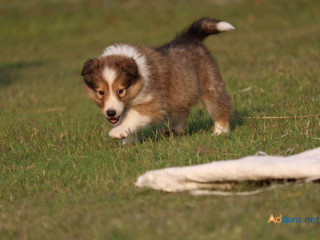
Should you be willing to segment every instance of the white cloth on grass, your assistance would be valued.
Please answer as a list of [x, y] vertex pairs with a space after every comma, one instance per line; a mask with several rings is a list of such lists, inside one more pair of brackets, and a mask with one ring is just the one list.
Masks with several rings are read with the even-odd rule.
[[320, 147], [294, 155], [285, 157], [281, 156], [250, 156], [235, 160], [221, 161], [217, 161], [206, 164], [191, 166], [166, 168], [164, 169], [148, 171], [144, 174], [139, 176], [135, 184], [138, 187], [145, 187], [170, 192], [176, 192], [206, 189], [212, 184], [221, 183], [249, 181], [256, 181], [278, 179], [291, 179], [306, 180], [320, 177]]

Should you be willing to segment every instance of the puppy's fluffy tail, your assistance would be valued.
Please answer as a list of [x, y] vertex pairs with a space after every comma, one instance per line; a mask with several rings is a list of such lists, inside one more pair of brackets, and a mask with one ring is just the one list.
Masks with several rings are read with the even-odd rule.
[[181, 41], [185, 40], [186, 41], [200, 41], [204, 40], [207, 36], [217, 34], [221, 32], [232, 30], [236, 28], [227, 22], [218, 20], [217, 19], [207, 18], [202, 18], [192, 23], [187, 29], [182, 32], [177, 36], [176, 40]]

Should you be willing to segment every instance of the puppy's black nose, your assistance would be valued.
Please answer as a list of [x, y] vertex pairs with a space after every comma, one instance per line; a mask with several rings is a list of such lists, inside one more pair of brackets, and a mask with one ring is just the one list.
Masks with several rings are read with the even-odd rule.
[[106, 112], [108, 117], [114, 117], [116, 115], [116, 111], [114, 110], [107, 110]]

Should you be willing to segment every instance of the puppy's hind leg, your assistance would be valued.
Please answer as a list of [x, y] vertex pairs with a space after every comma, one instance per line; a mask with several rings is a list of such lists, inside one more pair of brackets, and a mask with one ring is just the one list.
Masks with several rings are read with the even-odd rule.
[[231, 104], [230, 99], [224, 87], [219, 87], [221, 88], [208, 89], [201, 97], [202, 101], [204, 104], [206, 109], [210, 115], [212, 119], [215, 119], [215, 128], [214, 132], [218, 135], [224, 133], [228, 133], [230, 130], [231, 109]]

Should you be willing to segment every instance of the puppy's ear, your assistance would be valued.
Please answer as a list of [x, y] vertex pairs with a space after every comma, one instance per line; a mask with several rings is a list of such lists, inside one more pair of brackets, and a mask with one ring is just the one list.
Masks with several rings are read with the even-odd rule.
[[83, 67], [81, 74], [84, 78], [84, 83], [85, 81], [86, 86], [93, 90], [95, 87], [95, 80], [94, 75], [91, 75], [96, 71], [97, 71], [100, 66], [100, 61], [96, 58], [94, 59], [90, 59], [86, 61]]
[[125, 58], [121, 61], [119, 62], [119, 66], [122, 71], [129, 75], [129, 77], [136, 79], [137, 79], [139, 74], [138, 71], [138, 67], [134, 59], [132, 58]]
[[92, 84], [90, 86], [90, 82], [89, 85], [86, 81], [85, 84], [84, 84], [87, 95], [93, 100], [97, 99], [96, 98], [96, 92], [93, 90], [94, 88]]
[[83, 76], [91, 74], [97, 69], [99, 68], [99, 64], [100, 64], [99, 60], [96, 58], [94, 59], [90, 59], [86, 61], [83, 67], [81, 74], [81, 76]]

